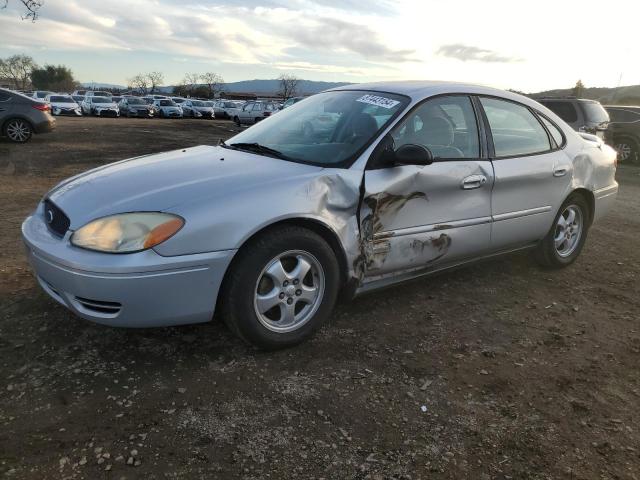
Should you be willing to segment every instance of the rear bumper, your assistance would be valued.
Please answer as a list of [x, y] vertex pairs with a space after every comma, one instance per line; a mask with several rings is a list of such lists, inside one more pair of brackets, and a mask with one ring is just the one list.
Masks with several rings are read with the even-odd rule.
[[39, 214], [35, 213], [23, 223], [22, 232], [29, 262], [41, 287], [55, 300], [80, 317], [98, 323], [112, 326], [142, 328], [205, 322], [210, 320], [214, 312], [217, 296], [223, 277], [235, 251], [224, 251], [164, 258], [152, 250], [126, 255], [113, 255], [87, 251], [71, 246], [69, 240], [70, 232], [62, 239], [50, 233]]
[[52, 131], [56, 128], [55, 120], [52, 116], [50, 119], [44, 120], [34, 124], [33, 126], [35, 134], [47, 133]]
[[605, 215], [609, 211], [616, 199], [618, 191], [618, 183], [614, 182], [612, 185], [593, 191], [595, 200], [594, 205], [594, 215], [593, 222], [597, 221]]

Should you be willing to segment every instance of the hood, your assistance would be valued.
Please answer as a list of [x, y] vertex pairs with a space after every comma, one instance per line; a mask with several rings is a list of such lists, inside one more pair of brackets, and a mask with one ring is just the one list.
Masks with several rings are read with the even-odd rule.
[[112, 214], [139, 211], [162, 211], [185, 204], [214, 197], [226, 197], [236, 191], [259, 186], [267, 182], [302, 176], [319, 172], [321, 168], [218, 147], [206, 146], [197, 147], [134, 158], [97, 168], [71, 178], [54, 187], [46, 196], [67, 214], [71, 222], [70, 227], [73, 231], [92, 220]]

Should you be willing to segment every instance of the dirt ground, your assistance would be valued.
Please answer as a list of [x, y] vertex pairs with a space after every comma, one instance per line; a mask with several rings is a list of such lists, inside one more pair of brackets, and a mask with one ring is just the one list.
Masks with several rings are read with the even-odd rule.
[[236, 339], [219, 322], [187, 327], [146, 330], [112, 329], [78, 319], [41, 292], [27, 267], [20, 239], [20, 224], [50, 187], [61, 179], [94, 166], [132, 156], [216, 141], [237, 130], [229, 121], [62, 118], [55, 133], [36, 137], [26, 146], [0, 141], [0, 428], [0, 475], [14, 479], [282, 479], [286, 478], [365, 479], [640, 479], [640, 175], [640, 168], [619, 168], [620, 195], [611, 214], [592, 229], [580, 260], [563, 271], [543, 271], [524, 252], [379, 292], [339, 306], [328, 324], [312, 340], [296, 348], [274, 353], [255, 352]]

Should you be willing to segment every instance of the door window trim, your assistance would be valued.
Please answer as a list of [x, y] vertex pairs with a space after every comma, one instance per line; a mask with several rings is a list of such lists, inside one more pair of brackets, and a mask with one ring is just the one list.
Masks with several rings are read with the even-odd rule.
[[[485, 123], [486, 133], [487, 138], [490, 143], [490, 154], [489, 158], [493, 161], [536, 156], [552, 153], [566, 147], [566, 137], [561, 129], [558, 129], [562, 132], [564, 142], [562, 147], [552, 147], [557, 144], [539, 117], [536, 110], [527, 105], [517, 101], [494, 95], [478, 94], [476, 96], [483, 115], [482, 116]], [[499, 156], [496, 155], [495, 148], [493, 140], [493, 136], [486, 112], [481, 102], [481, 98], [486, 98], [498, 100], [515, 104], [528, 110], [537, 121], [546, 134], [549, 142], [549, 149], [531, 153]], [[556, 127], [555, 122], [550, 122]]]
[[[478, 137], [479, 153], [478, 157], [452, 158], [435, 158], [432, 163], [447, 162], [461, 162], [490, 160], [488, 142], [488, 140], [484, 126], [480, 117], [481, 111], [479, 111], [474, 99], [475, 95], [471, 93], [461, 92], [453, 92], [451, 93], [443, 93], [434, 95], [421, 100], [408, 110], [390, 129], [388, 133], [383, 136], [390, 135], [392, 131], [412, 116], [424, 104], [429, 101], [442, 97], [450, 97], [459, 96], [468, 98], [472, 107], [476, 124], [476, 128]], [[367, 160], [365, 170], [379, 169], [379, 167], [372, 167], [371, 164], [376, 154], [375, 149]]]

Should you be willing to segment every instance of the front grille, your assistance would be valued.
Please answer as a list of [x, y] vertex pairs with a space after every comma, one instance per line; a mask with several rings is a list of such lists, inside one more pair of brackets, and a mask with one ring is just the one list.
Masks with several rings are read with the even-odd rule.
[[87, 310], [95, 312], [102, 314], [112, 315], [116, 315], [120, 312], [121, 308], [121, 304], [117, 302], [112, 302], [89, 299], [81, 297], [76, 296], [75, 299], [79, 304]]
[[49, 229], [56, 234], [60, 236], [64, 236], [70, 225], [70, 221], [66, 214], [47, 198], [44, 202], [44, 219]]

